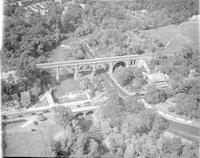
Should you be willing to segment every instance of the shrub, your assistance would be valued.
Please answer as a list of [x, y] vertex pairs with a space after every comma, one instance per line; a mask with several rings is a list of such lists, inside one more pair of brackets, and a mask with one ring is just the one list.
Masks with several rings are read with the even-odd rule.
[[175, 107], [168, 107], [168, 111], [171, 112], [175, 112]]
[[46, 109], [47, 110], [43, 110], [43, 113], [48, 113], [50, 111]]
[[162, 43], [160, 42], [156, 45], [159, 47], [163, 47], [166, 46]]
[[152, 104], [156, 104], [166, 101], [167, 97], [167, 95], [165, 91], [163, 90], [153, 88], [153, 89], [148, 90], [147, 94], [146, 94], [145, 98], [147, 102]]
[[46, 117], [42, 115], [37, 117], [37, 121], [43, 121], [47, 120], [47, 117]]
[[2, 119], [7, 119], [7, 116], [6, 115], [2, 115]]
[[177, 114], [179, 114], [187, 116], [191, 118], [200, 118], [200, 114], [199, 101], [199, 94], [197, 95], [184, 95], [187, 97], [183, 98], [183, 96], [181, 100], [179, 99], [176, 104], [176, 110]]
[[39, 113], [36, 115], [40, 116], [43, 116], [43, 113]]
[[176, 114], [181, 115], [183, 115], [183, 111], [182, 106], [178, 105], [176, 105], [175, 108]]
[[39, 123], [36, 121], [34, 121], [33, 124], [36, 125]]
[[71, 121], [72, 121], [73, 117], [71, 109], [60, 105], [59, 106], [55, 106], [54, 109], [55, 115], [55, 119], [56, 123], [65, 129], [66, 129], [67, 126], [70, 125]]

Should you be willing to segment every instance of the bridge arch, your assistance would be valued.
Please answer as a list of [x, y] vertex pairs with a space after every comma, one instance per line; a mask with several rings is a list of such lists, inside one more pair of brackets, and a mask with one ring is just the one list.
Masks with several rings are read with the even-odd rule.
[[84, 116], [84, 113], [80, 112], [76, 114], [75, 117], [75, 118], [79, 118]]
[[87, 116], [88, 115], [94, 114], [94, 111], [88, 111], [88, 113], [87, 111], [85, 115]]
[[83, 65], [78, 67], [80, 68], [78, 69], [79, 71], [84, 70], [82, 71], [87, 70], [91, 70], [92, 68], [92, 66], [90, 65]]
[[117, 67], [118, 68], [120, 66], [126, 67], [126, 63], [124, 61], [120, 61], [120, 62], [115, 63], [113, 67], [113, 71], [112, 69], [113, 73]]

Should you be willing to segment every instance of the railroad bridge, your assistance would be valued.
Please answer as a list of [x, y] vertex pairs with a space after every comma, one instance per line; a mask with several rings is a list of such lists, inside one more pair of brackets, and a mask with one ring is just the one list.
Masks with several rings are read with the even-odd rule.
[[47, 69], [51, 68], [56, 69], [56, 80], [59, 81], [60, 77], [59, 78], [60, 70], [61, 68], [65, 67], [69, 67], [73, 69], [74, 71], [74, 77], [77, 81], [78, 79], [79, 73], [81, 72], [81, 68], [86, 67], [92, 70], [92, 75], [95, 75], [97, 68], [102, 66], [102, 64], [107, 64], [108, 66], [108, 73], [112, 73], [116, 67], [117, 67], [120, 65], [127, 67], [131, 67], [135, 66], [136, 62], [142, 60], [146, 61], [147, 60], [151, 57], [150, 56], [149, 54], [144, 54], [142, 55], [133, 55], [119, 56], [100, 58], [90, 59], [78, 60], [68, 61], [56, 62], [46, 63], [36, 64], [37, 69], [38, 68]]

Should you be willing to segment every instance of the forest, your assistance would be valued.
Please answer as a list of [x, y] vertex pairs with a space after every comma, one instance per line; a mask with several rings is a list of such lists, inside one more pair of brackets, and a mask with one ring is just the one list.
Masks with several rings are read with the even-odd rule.
[[[73, 4], [68, 1], [56, 2], [51, 0], [48, 6], [48, 11], [45, 15], [41, 15], [40, 12], [31, 12], [26, 10], [25, 8], [10, 0], [11, 1], [4, 1], [4, 36], [2, 54], [3, 71], [15, 70], [17, 72], [19, 79], [18, 83], [14, 83], [9, 86], [5, 81], [2, 88], [3, 102], [13, 98], [10, 96], [17, 92], [21, 92], [29, 90], [34, 91], [32, 96], [36, 97], [42, 92], [44, 81], [40, 76], [44, 76], [41, 71], [36, 69], [35, 64], [38, 63], [46, 62], [48, 57], [48, 51], [58, 46], [61, 41], [72, 36], [83, 36], [92, 35], [88, 42], [90, 46], [96, 48], [97, 52], [97, 56], [125, 55], [130, 54], [143, 54], [146, 48], [154, 52], [156, 49], [164, 47], [163, 45], [156, 37], [152, 37], [147, 34], [142, 34], [138, 31], [145, 29], [157, 28], [164, 25], [181, 23], [194, 15], [198, 14], [198, 0], [193, 0], [189, 1], [183, 0], [163, 0], [159, 1], [153, 0], [148, 0], [124, 2], [101, 2], [82, 0], [77, 1]], [[146, 10], [143, 16], [138, 18], [143, 20], [137, 20], [137, 14], [141, 14], [141, 10]], [[84, 8], [78, 4], [85, 4]], [[108, 52], [107, 55], [103, 53]]]

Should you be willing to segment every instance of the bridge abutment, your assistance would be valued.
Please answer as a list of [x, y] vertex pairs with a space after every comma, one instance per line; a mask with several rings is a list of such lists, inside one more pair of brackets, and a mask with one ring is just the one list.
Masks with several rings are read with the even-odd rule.
[[60, 77], [59, 73], [60, 69], [58, 66], [56, 69], [56, 83], [59, 83], [60, 81]]
[[92, 70], [92, 80], [96, 74], [96, 64], [94, 64]]
[[131, 65], [131, 60], [127, 60], [126, 63], [126, 68], [129, 68]]
[[109, 68], [108, 72], [109, 74], [113, 73], [114, 62], [112, 61], [113, 62], [109, 63]]
[[74, 79], [77, 80], [78, 80], [78, 65], [76, 65], [75, 68], [74, 75]]

